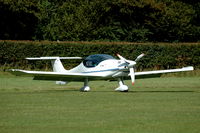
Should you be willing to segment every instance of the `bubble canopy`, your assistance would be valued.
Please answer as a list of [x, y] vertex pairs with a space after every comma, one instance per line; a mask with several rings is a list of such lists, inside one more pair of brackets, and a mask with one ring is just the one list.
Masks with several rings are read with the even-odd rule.
[[83, 65], [86, 67], [95, 67], [96, 66], [101, 62], [105, 60], [113, 59], [116, 60], [113, 56], [105, 54], [94, 54], [96, 55], [91, 55], [85, 58], [83, 62]]

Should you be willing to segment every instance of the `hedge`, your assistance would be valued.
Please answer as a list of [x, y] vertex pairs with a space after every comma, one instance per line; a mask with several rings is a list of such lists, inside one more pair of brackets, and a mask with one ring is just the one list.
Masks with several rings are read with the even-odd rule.
[[[43, 42], [37, 41], [0, 41], [0, 69], [4, 71], [11, 68], [20, 69], [43, 69], [50, 70], [51, 66], [49, 61], [28, 61], [24, 59], [27, 57], [54, 56], [59, 56], [70, 57], [75, 56], [86, 57], [92, 54], [109, 54], [117, 58], [116, 55], [118, 53], [128, 59], [134, 60], [139, 54], [144, 53], [147, 55], [139, 61], [137, 65], [137, 70], [152, 69], [164, 69], [179, 68], [185, 66], [194, 66], [196, 70], [200, 68], [200, 43], [147, 43], [111, 42], [49, 42], [41, 41]], [[77, 65], [82, 61], [80, 60], [63, 60], [65, 67], [68, 69]]]

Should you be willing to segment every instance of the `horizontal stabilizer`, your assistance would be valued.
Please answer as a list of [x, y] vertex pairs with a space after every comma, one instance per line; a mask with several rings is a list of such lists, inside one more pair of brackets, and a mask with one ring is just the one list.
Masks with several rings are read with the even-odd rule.
[[81, 57], [29, 57], [24, 59], [31, 60], [50, 60], [63, 59], [84, 59]]
[[63, 81], [56, 81], [56, 84], [60, 85], [64, 85], [68, 83], [69, 82]]

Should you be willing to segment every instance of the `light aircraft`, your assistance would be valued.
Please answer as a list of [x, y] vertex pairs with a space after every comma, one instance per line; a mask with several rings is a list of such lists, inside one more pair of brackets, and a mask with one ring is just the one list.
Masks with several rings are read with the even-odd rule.
[[[30, 76], [34, 77], [33, 80], [47, 80], [56, 81], [57, 84], [64, 84], [68, 82], [76, 81], [80, 81], [84, 82], [84, 86], [79, 90], [82, 91], [90, 91], [89, 82], [89, 81], [98, 80], [118, 80], [119, 86], [115, 89], [116, 91], [127, 92], [128, 90], [128, 86], [124, 84], [123, 80], [127, 79], [131, 79], [132, 84], [134, 85], [136, 79], [146, 78], [159, 77], [163, 74], [168, 73], [187, 71], [191, 71], [195, 69], [191, 66], [178, 69], [161, 70], [153, 71], [135, 72], [135, 67], [137, 63], [144, 55], [144, 54], [139, 55], [134, 61], [125, 59], [125, 58], [118, 54], [116, 55], [120, 58], [118, 59], [117, 59], [110, 55], [104, 54], [95, 54], [89, 56], [85, 58], [79, 57], [44, 57], [28, 58], [25, 59], [29, 60], [51, 60], [52, 66], [53, 68], [53, 72], [45, 71], [33, 71], [14, 69], [9, 70], [11, 73], [19, 76], [22, 75]], [[61, 59], [83, 59], [83, 61], [77, 66], [76, 67], [69, 70], [66, 70], [63, 66], [61, 62]]]

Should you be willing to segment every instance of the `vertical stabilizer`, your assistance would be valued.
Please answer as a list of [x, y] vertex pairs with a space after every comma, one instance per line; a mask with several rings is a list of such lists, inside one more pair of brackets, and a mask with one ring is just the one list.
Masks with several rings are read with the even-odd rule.
[[55, 72], [65, 72], [66, 70], [63, 66], [63, 65], [60, 60], [58, 56], [56, 59], [51, 61], [54, 73]]

